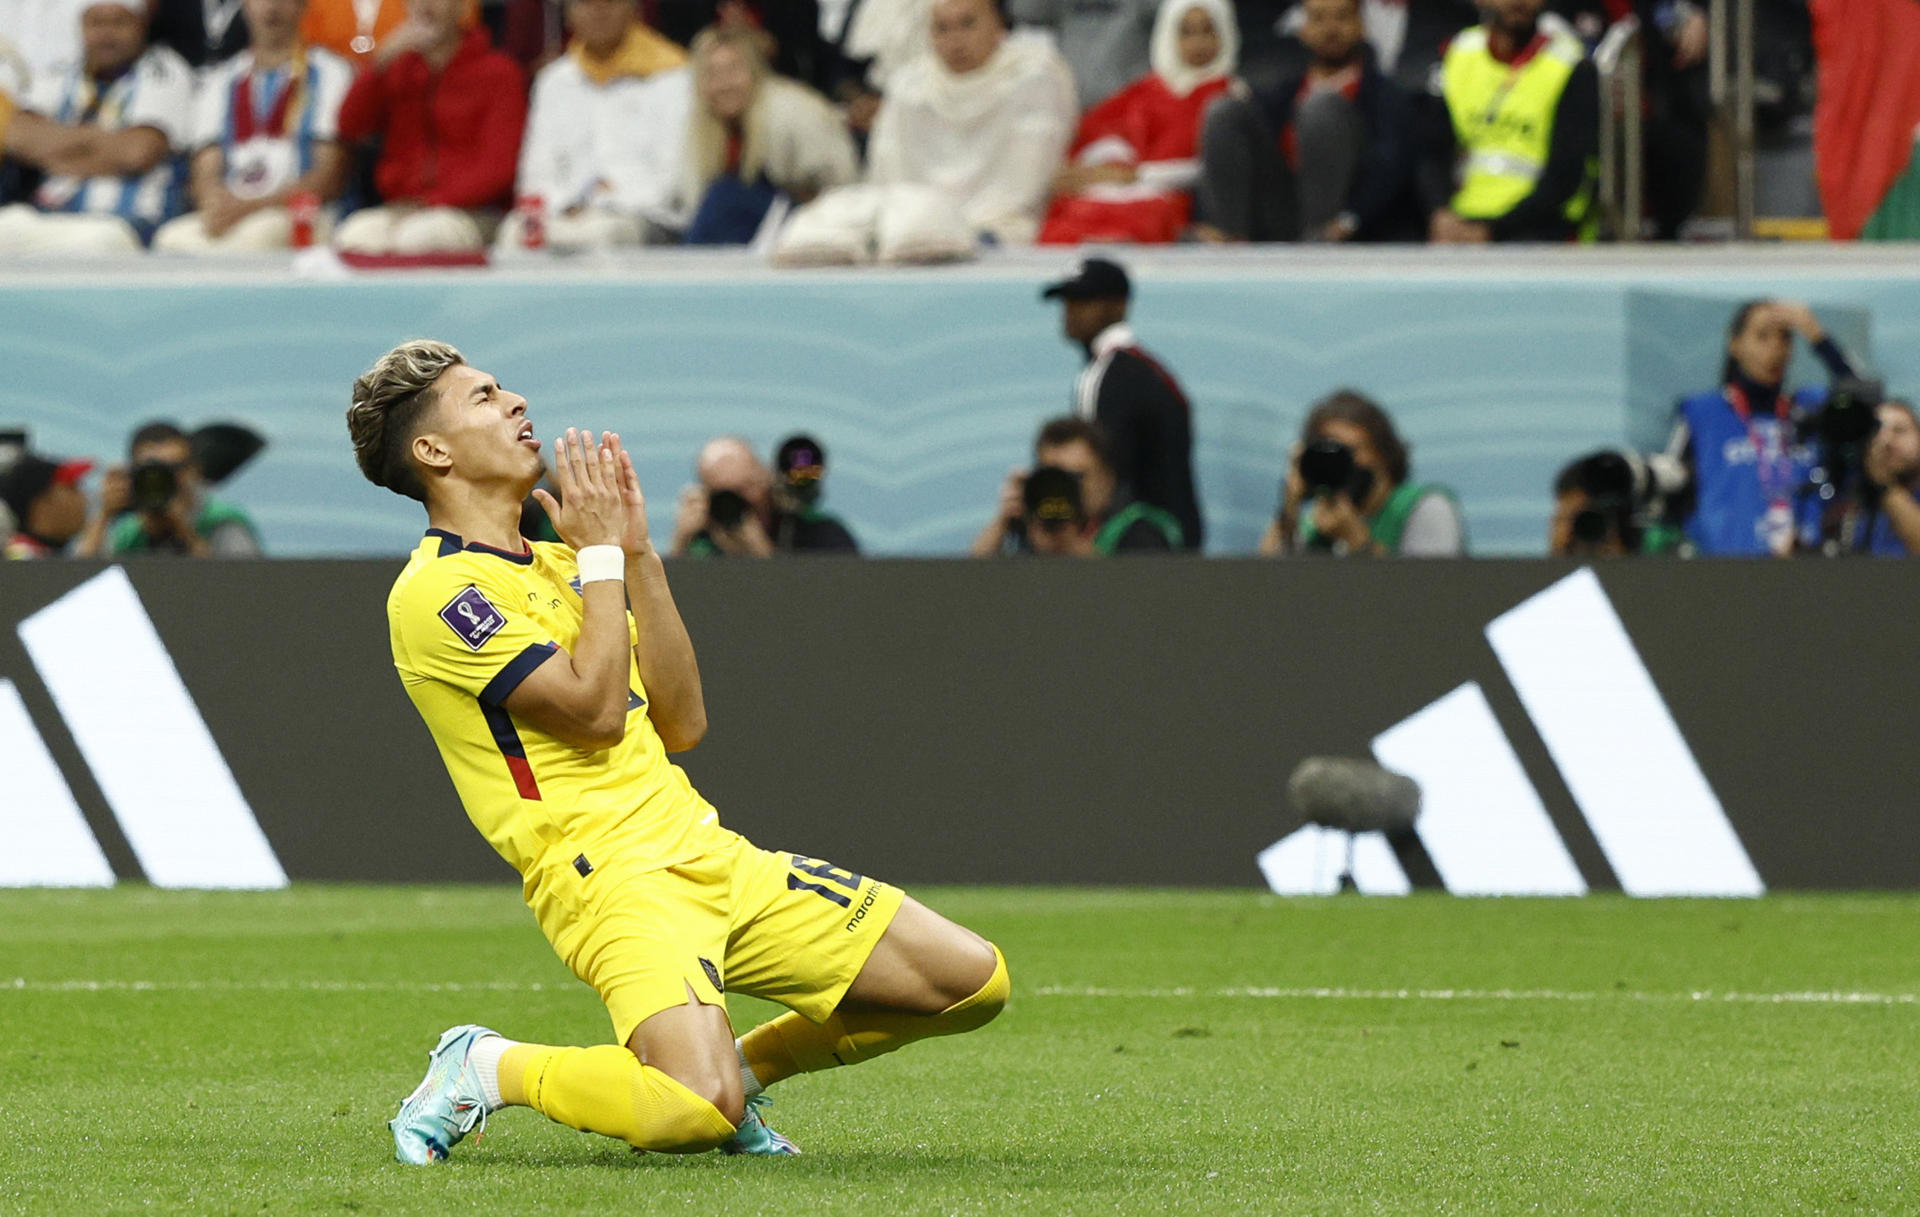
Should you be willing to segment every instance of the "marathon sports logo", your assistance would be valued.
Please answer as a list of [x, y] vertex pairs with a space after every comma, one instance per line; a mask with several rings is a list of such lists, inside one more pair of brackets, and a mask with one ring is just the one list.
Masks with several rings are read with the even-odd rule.
[[[1758, 896], [1765, 887], [1594, 573], [1583, 568], [1490, 622], [1485, 635], [1624, 892], [1636, 896]], [[1468, 682], [1374, 738], [1371, 750], [1380, 765], [1416, 779], [1422, 790], [1422, 811], [1413, 828], [1447, 889], [1456, 895], [1581, 895], [1587, 886], [1478, 683]], [[1346, 859], [1346, 834], [1310, 824], [1262, 851], [1257, 860], [1272, 890], [1285, 894], [1331, 893]], [[1360, 892], [1403, 895], [1411, 884], [1383, 835], [1369, 832], [1353, 840], [1353, 877]]]
[[[278, 888], [288, 879], [123, 569], [114, 567], [84, 583], [18, 624], [17, 633], [148, 881], [161, 888]], [[6, 760], [0, 802], [0, 886], [111, 886], [116, 877], [14, 683], [0, 678], [0, 757]]]

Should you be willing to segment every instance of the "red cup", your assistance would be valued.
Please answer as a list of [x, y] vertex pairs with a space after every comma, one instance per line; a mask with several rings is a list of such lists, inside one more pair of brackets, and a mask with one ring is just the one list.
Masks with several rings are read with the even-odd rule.
[[320, 200], [317, 194], [311, 191], [298, 191], [289, 196], [287, 204], [291, 220], [290, 247], [304, 250], [314, 244], [316, 223], [320, 205]]
[[522, 248], [529, 251], [543, 250], [547, 244], [545, 199], [539, 195], [526, 195], [519, 198], [515, 207], [521, 218], [520, 238]]

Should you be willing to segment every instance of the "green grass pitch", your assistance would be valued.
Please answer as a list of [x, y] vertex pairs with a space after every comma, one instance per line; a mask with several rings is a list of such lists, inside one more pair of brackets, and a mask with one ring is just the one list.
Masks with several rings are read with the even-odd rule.
[[[799, 1160], [648, 1156], [513, 1110], [433, 1169], [395, 1164], [384, 1126], [444, 1026], [470, 1020], [545, 1042], [604, 1042], [610, 1033], [596, 1000], [551, 955], [513, 889], [306, 887], [270, 894], [163, 893], [135, 886], [104, 892], [0, 892], [0, 1211], [11, 1213], [605, 1213], [786, 1214], [1643, 1213], [1920, 1213], [1920, 897], [1779, 895], [1752, 902], [1471, 901], [1448, 898], [1284, 900], [1248, 892], [932, 889], [918, 894], [1003, 944], [1012, 966], [1014, 1002], [983, 1032], [779, 1086], [770, 1121], [807, 1150]], [[735, 1021], [756, 1021], [767, 1008], [741, 1000]]]

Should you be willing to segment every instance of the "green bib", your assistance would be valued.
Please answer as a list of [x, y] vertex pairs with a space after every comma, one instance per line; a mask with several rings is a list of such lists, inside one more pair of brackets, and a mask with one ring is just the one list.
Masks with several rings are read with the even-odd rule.
[[1122, 537], [1137, 522], [1145, 520], [1160, 530], [1167, 538], [1170, 549], [1179, 550], [1183, 542], [1183, 531], [1177, 519], [1164, 510], [1138, 501], [1129, 504], [1106, 521], [1097, 532], [1093, 544], [1096, 553], [1105, 556], [1114, 554]]
[[[1452, 500], [1452, 493], [1442, 486], [1409, 482], [1402, 484], [1393, 491], [1377, 515], [1368, 522], [1371, 538], [1390, 554], [1397, 553], [1409, 518], [1421, 499], [1431, 493], [1438, 493]], [[1297, 543], [1302, 549], [1312, 545], [1319, 535], [1313, 523], [1310, 510], [1302, 510]]]
[[[1450, 204], [1453, 211], [1467, 219], [1486, 220], [1501, 217], [1532, 192], [1547, 163], [1557, 103], [1585, 52], [1578, 40], [1564, 33], [1550, 34], [1546, 44], [1518, 68], [1500, 61], [1488, 51], [1486, 27], [1478, 25], [1455, 36], [1442, 62], [1442, 89], [1458, 143], [1466, 156], [1460, 185]], [[1594, 239], [1593, 180], [1598, 167], [1590, 165], [1587, 184], [1565, 205], [1564, 217], [1580, 228], [1582, 240]]]
[[[209, 496], [202, 499], [200, 511], [193, 523], [194, 530], [202, 537], [210, 537], [215, 530], [228, 523], [238, 523], [244, 525], [249, 533], [256, 533], [248, 514], [236, 506]], [[113, 553], [144, 552], [152, 546], [138, 513], [130, 512], [119, 517], [113, 524], [109, 532], [109, 551]]]

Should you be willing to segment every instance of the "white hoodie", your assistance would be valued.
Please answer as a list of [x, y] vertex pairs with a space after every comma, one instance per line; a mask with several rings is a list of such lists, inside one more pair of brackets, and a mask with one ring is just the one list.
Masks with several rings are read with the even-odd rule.
[[905, 66], [889, 84], [870, 140], [868, 181], [878, 185], [917, 184], [936, 188], [953, 200], [970, 226], [1011, 243], [1031, 242], [1077, 120], [1075, 85], [1066, 63], [1043, 35], [1019, 32], [1009, 35], [980, 68], [955, 75], [930, 51]]

